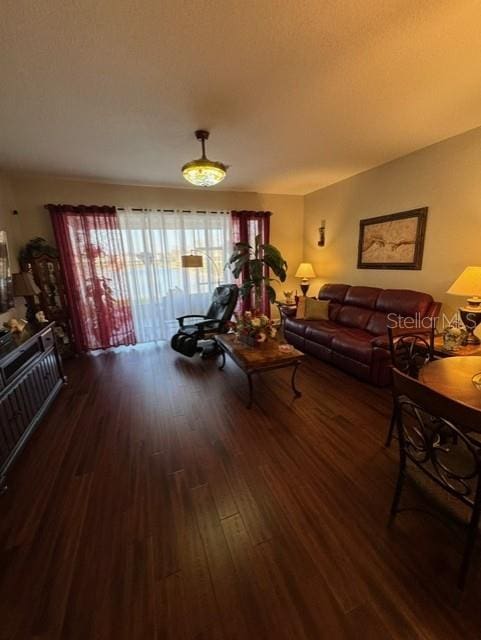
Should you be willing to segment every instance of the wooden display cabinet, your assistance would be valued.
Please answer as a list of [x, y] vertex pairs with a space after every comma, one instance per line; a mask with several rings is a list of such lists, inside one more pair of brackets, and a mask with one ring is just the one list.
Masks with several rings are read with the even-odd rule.
[[38, 238], [27, 244], [20, 254], [20, 263], [22, 270], [31, 272], [36, 284], [40, 290], [38, 308], [42, 310], [49, 322], [55, 322], [55, 333], [59, 352], [63, 359], [75, 354], [73, 338], [68, 303], [57, 250]]

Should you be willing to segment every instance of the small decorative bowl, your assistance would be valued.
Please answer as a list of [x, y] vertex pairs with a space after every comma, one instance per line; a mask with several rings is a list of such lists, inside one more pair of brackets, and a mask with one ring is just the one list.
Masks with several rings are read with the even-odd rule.
[[283, 353], [291, 353], [293, 350], [294, 349], [292, 345], [288, 344], [283, 344], [279, 345], [279, 351], [281, 351]]

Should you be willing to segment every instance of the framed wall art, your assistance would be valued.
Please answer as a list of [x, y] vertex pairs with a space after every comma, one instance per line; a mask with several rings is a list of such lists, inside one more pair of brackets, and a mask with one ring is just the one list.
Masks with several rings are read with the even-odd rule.
[[425, 235], [428, 207], [406, 211], [367, 219], [360, 220], [360, 225], [357, 268], [384, 269], [402, 269], [421, 270]]

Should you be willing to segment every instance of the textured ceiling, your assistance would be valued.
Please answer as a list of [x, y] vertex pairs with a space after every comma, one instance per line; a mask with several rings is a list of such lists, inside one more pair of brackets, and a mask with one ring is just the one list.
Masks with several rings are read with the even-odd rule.
[[232, 165], [221, 189], [303, 194], [481, 124], [481, 2], [458, 0], [73, 0], [1, 0], [0, 41], [0, 166], [10, 169], [142, 184], [185, 186], [179, 167], [200, 153], [193, 131], [201, 126], [212, 131], [207, 150], [209, 157]]

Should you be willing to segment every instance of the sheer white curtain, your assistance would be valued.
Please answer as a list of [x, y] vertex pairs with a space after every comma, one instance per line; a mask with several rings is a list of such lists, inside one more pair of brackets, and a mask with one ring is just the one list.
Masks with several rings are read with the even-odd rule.
[[[127, 277], [136, 336], [139, 342], [169, 339], [177, 329], [176, 317], [187, 314], [206, 312], [214, 289], [218, 283], [231, 282], [230, 270], [224, 268], [232, 249], [232, 238], [230, 216], [228, 211], [190, 211], [117, 209], [127, 262]], [[181, 268], [181, 256], [192, 252], [203, 255], [203, 268]]]

